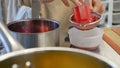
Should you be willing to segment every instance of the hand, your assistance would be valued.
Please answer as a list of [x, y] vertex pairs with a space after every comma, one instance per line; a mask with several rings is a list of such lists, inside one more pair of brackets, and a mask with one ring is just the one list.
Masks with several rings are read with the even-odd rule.
[[[103, 13], [104, 9], [103, 5], [100, 0], [89, 0], [90, 8], [92, 12]], [[78, 6], [82, 4], [81, 3], [80, 0], [69, 0], [71, 1], [76, 5]], [[69, 6], [69, 4], [68, 0], [60, 0], [67, 6]]]
[[89, 0], [91, 10], [93, 11], [91, 12], [103, 13], [104, 11], [104, 7], [101, 1], [99, 0]]
[[[69, 0], [71, 1], [76, 5], [78, 6], [82, 4], [81, 3], [80, 0]], [[69, 7], [69, 3], [68, 0], [60, 0], [68, 7]]]

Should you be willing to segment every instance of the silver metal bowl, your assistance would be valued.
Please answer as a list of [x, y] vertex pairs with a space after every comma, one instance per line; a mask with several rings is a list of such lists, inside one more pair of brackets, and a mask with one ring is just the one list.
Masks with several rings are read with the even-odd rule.
[[77, 23], [74, 21], [73, 20], [73, 15], [71, 15], [69, 20], [72, 25], [78, 29], [83, 30], [88, 30], [96, 27], [100, 24], [99, 23], [103, 17], [101, 17], [103, 16], [97, 13], [92, 13], [92, 15], [98, 17], [99, 19], [93, 22], [87, 24], [83, 24]]
[[91, 52], [78, 49], [69, 48], [59, 47], [43, 47], [41, 48], [36, 48], [28, 49], [20, 51], [13, 52], [2, 56], [0, 58], [0, 67], [3, 68], [118, 68], [114, 63], [107, 59], [97, 54]]

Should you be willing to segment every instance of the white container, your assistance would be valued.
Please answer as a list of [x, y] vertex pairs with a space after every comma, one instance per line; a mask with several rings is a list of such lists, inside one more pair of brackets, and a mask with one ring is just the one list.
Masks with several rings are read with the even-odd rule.
[[79, 30], [75, 28], [71, 28], [71, 30], [70, 28], [68, 32], [70, 39], [70, 43], [74, 46], [78, 48], [81, 48], [89, 50], [93, 50], [97, 48], [100, 43], [102, 43], [103, 39], [102, 38], [104, 32], [103, 31], [101, 28], [96, 28], [89, 30], [84, 30], [86, 31]]

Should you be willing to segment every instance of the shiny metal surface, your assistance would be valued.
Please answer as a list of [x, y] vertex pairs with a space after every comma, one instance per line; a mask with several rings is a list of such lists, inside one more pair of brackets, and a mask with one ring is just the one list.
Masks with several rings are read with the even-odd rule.
[[[55, 20], [59, 21], [60, 29], [60, 46], [64, 46], [62, 45], [65, 44], [64, 38], [65, 38], [67, 34], [66, 35], [68, 28], [72, 25], [68, 22], [70, 21], [68, 20], [70, 15], [72, 14], [72, 9], [74, 5], [70, 0], [68, 0], [70, 4], [70, 5], [71, 6], [67, 7], [63, 4], [61, 0], [53, 0], [52, 2], [46, 3], [40, 3], [40, 6], [37, 6], [37, 4], [35, 8], [32, 8], [38, 10], [39, 10], [39, 8], [37, 7], [40, 7], [40, 9], [39, 13], [40, 11], [40, 18], [54, 19]], [[36, 2], [35, 2], [31, 4], [36, 4]], [[33, 17], [37, 15], [32, 15]]]
[[[32, 19], [39, 18], [40, 16], [40, 7], [41, 5], [40, 0], [33, 0], [31, 1], [32, 3], [31, 2], [32, 6], [31, 4], [32, 11]], [[37, 7], [37, 8], [36, 9], [36, 7]]]
[[0, 22], [0, 38], [6, 50], [6, 52], [9, 52], [19, 50], [24, 48], [20, 45], [22, 44], [20, 44], [13, 38], [5, 24], [2, 22]]
[[33, 19], [23, 20], [11, 22], [12, 23], [8, 24], [8, 27], [13, 37], [20, 42], [23, 46], [25, 48], [41, 47], [50, 47], [59, 46], [59, 23], [57, 21], [49, 19], [45, 19], [41, 18], [42, 19]]
[[0, 67], [5, 68], [13, 68], [17, 66], [17, 68], [57, 68], [55, 67], [60, 68], [81, 68], [79, 67], [86, 68], [118, 68], [114, 63], [107, 59], [101, 56], [94, 53], [78, 49], [67, 48], [59, 47], [44, 47], [40, 48], [36, 48], [28, 49], [20, 51], [18, 51], [4, 55], [0, 57]]
[[86, 24], [80, 24], [73, 21], [72, 18], [74, 16], [71, 15], [69, 20], [72, 25], [78, 29], [83, 30], [87, 30], [97, 27], [102, 19], [103, 18], [102, 15], [95, 13], [93, 13], [93, 16], [95, 16], [99, 18], [99, 19], [93, 22]]

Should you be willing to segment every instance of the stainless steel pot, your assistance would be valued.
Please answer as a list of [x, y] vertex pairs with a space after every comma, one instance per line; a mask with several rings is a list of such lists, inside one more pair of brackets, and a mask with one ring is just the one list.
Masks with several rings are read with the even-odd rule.
[[2, 44], [3, 44], [6, 51], [8, 53], [12, 51], [14, 51], [24, 49], [24, 47], [15, 39], [14, 39], [10, 33], [10, 32], [5, 24], [1, 21], [0, 22], [0, 37]]
[[[55, 67], [60, 68], [119, 68], [114, 63], [107, 59], [101, 56], [91, 52], [78, 49], [69, 48], [61, 47], [42, 47], [40, 48], [34, 48], [28, 49], [17, 51], [10, 53], [0, 56], [0, 67], [3, 68], [57, 68]], [[7, 28], [3, 23], [0, 23], [0, 29], [1, 33], [0, 35], [5, 37], [10, 45], [9, 44], [10, 48], [18, 50], [17, 49], [17, 48], [19, 49], [23, 49], [22, 45], [19, 44], [10, 34]], [[2, 41], [5, 41], [3, 38]]]
[[48, 47], [59, 46], [59, 23], [57, 21], [49, 19], [29, 19], [27, 20], [23, 20], [10, 22], [10, 24], [8, 24], [8, 28], [10, 31], [13, 37], [20, 42], [23, 46], [25, 48], [41, 47], [46, 47], [46, 46]]
[[80, 50], [70, 48], [54, 47], [44, 47], [40, 48], [36, 48], [28, 49], [20, 51], [18, 51], [8, 54], [4, 55], [0, 57], [0, 67], [3, 68], [118, 68], [115, 64], [105, 58], [101, 56], [87, 51], [82, 50], [78, 49]]

